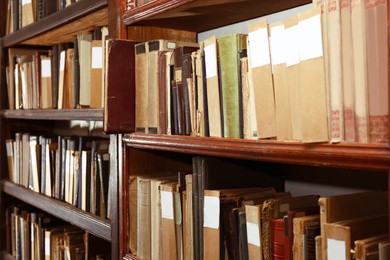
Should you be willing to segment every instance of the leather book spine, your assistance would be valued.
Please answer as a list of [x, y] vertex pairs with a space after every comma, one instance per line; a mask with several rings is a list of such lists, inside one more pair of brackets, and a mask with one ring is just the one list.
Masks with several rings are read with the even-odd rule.
[[285, 259], [285, 250], [284, 225], [284, 220], [282, 219], [272, 219], [271, 222], [271, 245], [272, 259], [276, 260], [281, 259]]
[[167, 134], [167, 105], [166, 100], [167, 88], [166, 81], [167, 83], [166, 76], [166, 54], [165, 56], [166, 51], [160, 51], [158, 54], [158, 85], [159, 105], [158, 103], [159, 108], [158, 125], [159, 123], [158, 130], [158, 134]]

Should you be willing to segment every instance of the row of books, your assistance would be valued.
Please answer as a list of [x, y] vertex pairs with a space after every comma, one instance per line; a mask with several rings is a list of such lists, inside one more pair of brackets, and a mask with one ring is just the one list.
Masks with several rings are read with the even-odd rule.
[[388, 259], [388, 192], [364, 192], [345, 195], [322, 197], [311, 195], [295, 197], [288, 192], [278, 192], [272, 187], [263, 187], [203, 190], [203, 196], [196, 192], [195, 177], [192, 173], [175, 175], [164, 173], [160, 173], [153, 176], [131, 176], [129, 184], [129, 248], [133, 256], [142, 259], [288, 259]]
[[31, 209], [15, 206], [7, 210], [10, 236], [11, 254], [18, 260], [27, 259], [38, 260], [75, 259], [73, 260], [88, 259], [110, 259], [110, 246], [108, 242], [103, 241], [84, 231], [55, 219], [44, 213], [40, 212], [36, 212]]
[[78, 35], [73, 43], [63, 43], [53, 46], [50, 50], [42, 49], [8, 48], [8, 54], [9, 62], [7, 68], [7, 80], [9, 109], [64, 109], [86, 107], [99, 108], [103, 108], [104, 84], [104, 59], [105, 39], [108, 33], [107, 26], [96, 30]]
[[104, 138], [94, 137], [71, 137], [65, 136], [51, 137], [18, 132], [13, 139], [6, 139], [6, 146], [8, 162], [9, 177], [10, 181], [35, 191], [71, 204], [83, 210], [105, 218], [110, 218], [109, 187], [109, 140]]
[[28, 25], [54, 13], [80, 0], [7, 0], [6, 25], [6, 35], [10, 34]]
[[[387, 143], [389, 135], [388, 123], [388, 97], [386, 29], [386, 15], [379, 15], [386, 10], [386, 1], [377, 1], [372, 5], [366, 5], [364, 1], [326, 1], [315, 4], [313, 8], [273, 24], [267, 24], [265, 19], [248, 24], [248, 34], [235, 33], [217, 38], [213, 36], [197, 44], [184, 43], [166, 40], [153, 40], [135, 45], [136, 83], [136, 132], [255, 139], [271, 139], [308, 142], [332, 142]], [[321, 13], [321, 5], [325, 11]], [[343, 18], [340, 23], [341, 12]]]

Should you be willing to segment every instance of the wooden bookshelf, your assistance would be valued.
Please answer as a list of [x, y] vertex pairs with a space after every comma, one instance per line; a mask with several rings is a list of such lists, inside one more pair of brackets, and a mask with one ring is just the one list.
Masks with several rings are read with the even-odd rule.
[[0, 112], [0, 113], [4, 118], [15, 119], [43, 120], [75, 120], [98, 121], [103, 121], [103, 109], [52, 109], [42, 110], [38, 109], [36, 110], [5, 110]]
[[105, 220], [75, 207], [67, 203], [43, 195], [8, 181], [3, 180], [0, 187], [3, 192], [26, 203], [44, 211], [75, 226], [87, 231], [99, 237], [108, 241], [111, 241], [111, 225], [109, 220]]

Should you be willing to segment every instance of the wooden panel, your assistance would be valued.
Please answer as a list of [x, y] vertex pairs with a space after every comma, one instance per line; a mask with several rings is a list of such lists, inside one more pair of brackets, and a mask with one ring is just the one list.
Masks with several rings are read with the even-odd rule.
[[294, 142], [268, 141], [262, 140], [255, 141], [251, 140], [220, 138], [201, 138], [186, 136], [152, 135], [138, 134], [137, 133], [124, 135], [124, 141], [128, 146], [142, 149], [146, 149], [176, 152], [221, 157], [253, 160], [292, 164], [346, 168], [358, 169], [387, 170], [390, 168], [390, 150], [389, 146], [383, 145], [346, 144], [305, 144]]
[[99, 217], [91, 214], [80, 209], [76, 208], [69, 204], [43, 195], [8, 181], [2, 181], [0, 186], [2, 191], [24, 202], [42, 210], [73, 225], [85, 230], [96, 236], [111, 242], [111, 227], [110, 222]]
[[261, 1], [257, 0], [173, 0], [169, 1], [156, 1], [132, 10], [127, 11], [122, 18], [125, 24], [129, 25], [134, 24], [155, 26], [194, 31], [199, 32], [250, 19], [273, 13], [306, 4], [311, 3], [311, 1], [305, 0], [287, 0], [281, 1], [265, 0]]
[[1, 115], [6, 118], [18, 119], [45, 120], [76, 120], [99, 121], [103, 121], [103, 109], [97, 108], [99, 109], [64, 109], [58, 110], [60, 109], [36, 110], [4, 110], [0, 112], [0, 116]]
[[169, 29], [165, 28], [145, 26], [128, 26], [128, 39], [139, 42], [143, 42], [148, 41], [154, 39], [163, 39], [180, 41], [187, 42], [196, 42], [197, 38], [196, 33], [190, 31], [180, 30]]
[[4, 46], [9, 47], [13, 45], [22, 43], [25, 44], [52, 45], [61, 42], [73, 41], [74, 35], [83, 31], [87, 31], [108, 24], [107, 0], [82, 0], [75, 3], [70, 6], [59, 11], [23, 28], [4, 38]]

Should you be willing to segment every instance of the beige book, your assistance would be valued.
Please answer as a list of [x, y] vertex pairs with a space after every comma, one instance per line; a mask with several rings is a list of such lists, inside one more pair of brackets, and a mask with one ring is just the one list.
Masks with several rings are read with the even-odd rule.
[[5, 142], [6, 142], [6, 146], [7, 162], [9, 179], [12, 183], [13, 181], [15, 184], [17, 179], [15, 175], [14, 162], [15, 158], [16, 158], [14, 154], [14, 140], [12, 139], [6, 139]]
[[316, 236], [315, 239], [316, 256], [316, 260], [322, 260], [322, 236]]
[[300, 85], [302, 120], [302, 142], [323, 142], [329, 140], [328, 131], [327, 108], [326, 90], [324, 68], [324, 63], [322, 39], [321, 20], [321, 7], [315, 7], [310, 10], [304, 12], [299, 15], [299, 23], [300, 31], [304, 32], [300, 38]]
[[248, 27], [249, 34], [248, 35], [249, 41], [248, 46], [249, 68], [250, 73], [249, 74], [253, 87], [254, 100], [256, 113], [257, 133], [258, 138], [271, 138], [276, 137], [276, 124], [274, 90], [271, 67], [268, 33], [268, 28], [266, 20], [262, 20], [251, 24]]
[[369, 237], [383, 234], [383, 230], [388, 230], [388, 214], [383, 214], [381, 215], [373, 215], [360, 218], [355, 218], [332, 223], [324, 223], [324, 231], [322, 235], [327, 248], [326, 253], [323, 257], [323, 259], [351, 259], [351, 249], [353, 248], [353, 244], [355, 240], [363, 239]]
[[330, 119], [331, 127], [331, 142], [337, 143], [344, 140], [344, 126], [343, 83], [342, 58], [341, 26], [341, 9], [340, 0], [328, 0], [325, 5], [328, 12], [328, 41], [329, 63], [329, 73], [330, 95], [331, 115]]
[[269, 25], [269, 39], [271, 58], [274, 88], [275, 101], [276, 131], [277, 140], [292, 140], [291, 111], [289, 94], [286, 64], [286, 33], [284, 24], [281, 21], [273, 24]]
[[389, 107], [388, 74], [388, 43], [387, 45], [388, 33], [387, 24], [388, 14], [387, 1], [372, 1], [364, 0], [365, 10], [366, 37], [368, 84], [369, 121], [369, 138], [371, 143], [377, 143], [388, 144], [389, 140]]
[[246, 219], [247, 236], [248, 244], [248, 259], [251, 260], [257, 259], [262, 260], [263, 258], [262, 254], [261, 235], [260, 230], [261, 232], [261, 209], [262, 205], [245, 205]]
[[293, 220], [293, 256], [294, 259], [304, 259], [304, 241], [305, 229], [308, 225], [319, 224], [320, 220], [320, 215], [308, 215], [310, 216], [295, 217]]
[[38, 193], [40, 192], [39, 176], [38, 176], [40, 172], [40, 159], [39, 161], [40, 155], [40, 146], [38, 143], [37, 136], [30, 136], [29, 144], [30, 148], [30, 173], [31, 177], [28, 179], [33, 181], [32, 182], [31, 184], [29, 180], [29, 188]]
[[34, 18], [33, 5], [33, 1], [31, 0], [21, 0], [22, 8], [22, 13], [20, 14], [22, 18], [22, 27], [24, 27], [34, 22]]
[[91, 68], [90, 72], [91, 76], [90, 91], [90, 108], [103, 108], [103, 83], [101, 75], [102, 75], [103, 63], [103, 53], [102, 40], [93, 40], [91, 43]]
[[299, 64], [300, 60], [299, 53], [299, 35], [298, 18], [297, 14], [285, 20], [284, 21], [286, 42], [290, 44], [285, 44], [286, 64], [286, 68], [287, 78], [286, 82], [289, 100], [291, 115], [291, 122], [292, 140], [301, 141], [302, 139], [302, 112], [300, 108], [301, 105], [300, 100], [301, 96], [300, 89], [300, 68]]
[[61, 109], [65, 108], [64, 105], [64, 100], [65, 82], [65, 74], [66, 54], [66, 50], [62, 50], [60, 54], [59, 67], [59, 80], [58, 99], [57, 109]]
[[151, 201], [150, 194], [150, 178], [137, 178], [137, 183], [138, 181], [137, 188], [137, 256], [142, 259], [150, 259], [151, 255], [151, 225], [150, 227], [151, 219], [151, 209], [150, 205]]
[[137, 194], [138, 184], [137, 177], [135, 176], [130, 176], [129, 179], [129, 204], [128, 223], [129, 223], [128, 228], [129, 228], [128, 233], [128, 248], [130, 249], [131, 253], [137, 255], [137, 232], [138, 234], [137, 225], [138, 220], [137, 207]]
[[205, 64], [206, 68], [207, 96], [208, 111], [209, 131], [210, 137], [222, 137], [221, 107], [220, 92], [219, 80], [218, 69], [218, 55], [217, 40], [215, 36], [212, 36], [204, 41]]
[[22, 146], [21, 163], [22, 170], [21, 173], [21, 183], [24, 187], [28, 188], [29, 183], [30, 159], [30, 146], [29, 142], [30, 138], [30, 134], [28, 133], [23, 133], [22, 136]]
[[172, 84], [170, 72], [170, 68], [174, 65], [174, 57], [173, 52], [169, 51], [165, 53], [166, 59], [166, 77], [165, 75], [166, 81], [166, 111], [167, 119], [166, 123], [167, 127], [166, 131], [169, 136], [172, 132], [171, 125], [172, 127], [172, 121], [173, 119], [171, 118], [172, 112], [172, 93], [171, 95], [172, 88]]
[[51, 66], [51, 58], [45, 55], [41, 55], [40, 59], [41, 61], [41, 103], [40, 105], [42, 109], [45, 109], [52, 108], [52, 87]]
[[136, 132], [148, 133], [148, 59], [147, 61], [148, 53], [148, 43], [140, 43], [135, 45], [135, 81], [136, 85], [135, 98], [135, 121]]
[[352, 36], [353, 44], [354, 66], [354, 71], [359, 72], [354, 74], [355, 76], [355, 108], [356, 118], [357, 138], [357, 142], [362, 143], [369, 143], [369, 132], [368, 127], [369, 123], [368, 118], [368, 87], [367, 64], [366, 27], [365, 24], [365, 13], [364, 0], [351, 0], [351, 16]]
[[184, 244], [184, 259], [189, 260], [195, 259], [194, 258], [194, 253], [193, 234], [194, 230], [193, 217], [193, 188], [192, 190], [193, 182], [193, 175], [188, 173], [185, 177], [186, 185], [185, 199], [182, 200], [186, 202], [184, 204], [183, 202], [184, 208], [183, 212], [184, 218], [184, 223], [183, 232], [184, 240], [183, 238]]
[[91, 84], [90, 86], [91, 78], [91, 53], [92, 33], [84, 33], [77, 36], [77, 40], [79, 47], [79, 52], [80, 74], [80, 86], [79, 101], [81, 107], [90, 107], [90, 94]]
[[102, 36], [102, 53], [103, 51], [102, 64], [101, 78], [102, 86], [102, 97], [101, 95], [102, 100], [101, 102], [103, 108], [104, 106], [104, 101], [106, 90], [106, 76], [105, 78], [107, 67], [108, 61], [106, 60], [107, 58], [106, 52], [107, 50], [107, 43], [109, 31], [108, 32], [108, 27], [103, 27], [101, 28]]
[[363, 239], [355, 240], [354, 243], [353, 257], [356, 259], [367, 260], [367, 255], [371, 253], [377, 252], [378, 253], [377, 258], [378, 260], [379, 254], [379, 244], [384, 242], [388, 242], [389, 241], [388, 236], [389, 235], [385, 233], [381, 235], [368, 237]]
[[202, 61], [204, 53], [204, 46], [202, 42], [199, 45], [199, 50], [193, 53], [193, 66], [194, 70], [193, 77], [193, 81], [197, 83], [197, 98], [196, 119], [196, 127], [195, 131], [197, 136], [201, 136], [201, 137], [205, 136], [205, 115], [206, 111], [204, 110], [205, 104], [204, 94], [203, 73], [203, 68]]
[[75, 104], [74, 97], [75, 88], [74, 83], [74, 49], [69, 47], [66, 51], [65, 69], [64, 82], [63, 104], [63, 108], [67, 109], [74, 108], [74, 102]]
[[21, 108], [26, 109], [31, 109], [32, 86], [30, 85], [31, 83], [29, 75], [29, 59], [26, 55], [20, 59], [19, 68], [20, 77], [21, 95], [21, 101], [20, 99]]
[[340, 19], [341, 23], [341, 32], [342, 54], [343, 87], [344, 105], [344, 137], [345, 141], [350, 142], [356, 142], [356, 133], [355, 110], [355, 80], [353, 48], [352, 30], [351, 17], [351, 0], [340, 0], [341, 10], [341, 15]]

